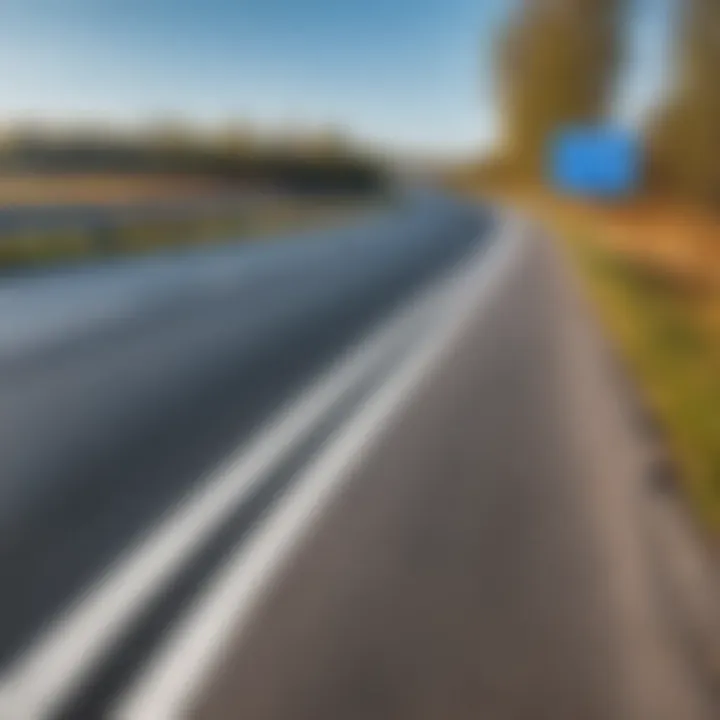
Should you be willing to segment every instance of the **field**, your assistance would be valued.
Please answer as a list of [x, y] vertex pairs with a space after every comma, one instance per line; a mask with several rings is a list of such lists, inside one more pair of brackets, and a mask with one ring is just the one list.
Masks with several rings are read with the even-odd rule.
[[0, 207], [12, 205], [18, 206], [77, 204], [126, 204], [173, 198], [178, 198], [227, 189], [227, 185], [214, 180], [186, 178], [170, 175], [160, 175], [152, 176], [137, 174], [87, 173], [27, 174], [0, 175]]

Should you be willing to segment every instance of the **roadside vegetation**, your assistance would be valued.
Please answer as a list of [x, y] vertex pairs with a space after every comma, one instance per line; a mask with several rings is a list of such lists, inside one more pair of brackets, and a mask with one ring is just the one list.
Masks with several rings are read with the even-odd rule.
[[326, 228], [349, 219], [383, 203], [383, 197], [326, 198], [278, 198], [244, 206], [238, 210], [225, 209], [222, 213], [180, 217], [176, 219], [145, 220], [104, 226], [79, 226], [64, 229], [15, 231], [0, 235], [0, 269], [10, 269], [127, 255], [134, 255], [193, 246], [236, 242], [276, 234]]
[[591, 299], [646, 402], [659, 423], [680, 473], [686, 496], [704, 525], [714, 532], [720, 533], [720, 217], [709, 211], [667, 202], [648, 201], [614, 206], [569, 201], [537, 189], [521, 191], [518, 187], [496, 193], [536, 218], [556, 234], [585, 283]]
[[[690, 224], [676, 228], [674, 242], [680, 243], [682, 252], [701, 243], [700, 237], [707, 232], [715, 232], [716, 247], [712, 265], [683, 266], [683, 262], [657, 256], [653, 216], [668, 214], [666, 209], [649, 210], [647, 219], [632, 229], [633, 248], [625, 248], [613, 241], [613, 235], [619, 231], [612, 216], [566, 228], [563, 234], [582, 274], [586, 279], [607, 326], [617, 341], [656, 416], [665, 428], [668, 441], [679, 465], [690, 501], [704, 522], [716, 531], [720, 531], [720, 283], [717, 274], [720, 263], [720, 229], [714, 220], [705, 225]], [[716, 277], [709, 276], [714, 268]]]
[[204, 130], [171, 122], [130, 131], [89, 125], [54, 126], [14, 125], [0, 133], [0, 175], [18, 178], [24, 176], [38, 187], [48, 184], [57, 176], [84, 176], [126, 177], [152, 188], [154, 179], [159, 179], [158, 187], [172, 179], [175, 184], [224, 183], [239, 187], [290, 192], [345, 193], [373, 191], [384, 183], [384, 174], [377, 161], [337, 133], [328, 131], [289, 136], [264, 136], [240, 126]]
[[200, 177], [184, 177], [171, 174], [100, 171], [50, 172], [30, 172], [5, 170], [0, 171], [0, 210], [7, 207], [26, 208], [37, 206], [99, 205], [106, 206], [118, 206], [159, 201], [173, 201], [228, 192], [228, 182]]
[[[290, 138], [261, 138], [241, 127], [204, 131], [171, 124], [132, 133], [85, 127], [13, 127], [0, 138], [0, 267], [7, 268], [144, 252], [203, 243], [237, 241], [245, 238], [323, 226], [385, 200], [386, 180], [380, 164], [331, 132]], [[3, 209], [12, 209], [12, 218], [3, 217]]]
[[661, 426], [680, 469], [687, 496], [705, 524], [720, 535], [720, 84], [716, 81], [720, 61], [720, 5], [714, 0], [685, 0], [679, 2], [666, 92], [637, 131], [645, 159], [643, 187], [611, 203], [563, 196], [549, 187], [547, 175], [548, 149], [556, 132], [569, 126], [595, 127], [612, 124], [614, 103], [624, 70], [624, 21], [632, 7], [631, 0], [569, 0], [560, 6], [556, 3], [519, 2], [498, 50], [498, 84], [502, 140], [489, 156], [455, 169], [450, 178], [452, 186], [475, 195], [502, 199], [537, 217], [560, 238], [584, 280], [601, 316]]

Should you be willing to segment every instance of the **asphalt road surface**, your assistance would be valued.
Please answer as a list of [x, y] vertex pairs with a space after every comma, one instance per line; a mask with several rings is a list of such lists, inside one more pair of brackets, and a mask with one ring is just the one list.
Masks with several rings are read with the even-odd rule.
[[[689, 644], [661, 584], [647, 529], [647, 509], [656, 491], [648, 479], [646, 427], [634, 416], [612, 362], [563, 266], [542, 236], [524, 226], [441, 197], [424, 195], [396, 211], [339, 233], [8, 280], [0, 288], [0, 300], [16, 319], [0, 321], [0, 477], [0, 661], [0, 710], [17, 719], [114, 717], [129, 720], [244, 718], [255, 720], [395, 719], [701, 720], [717, 717], [709, 674]], [[391, 350], [317, 418], [312, 431], [289, 452], [284, 441], [266, 445], [283, 456], [282, 466], [263, 474], [246, 457], [216, 478], [223, 461], [304, 388], [328, 372], [331, 385], [343, 372], [332, 365], [348, 349], [388, 325]], [[151, 598], [100, 648], [92, 641], [143, 598], [143, 584], [159, 582], [179, 544], [199, 528], [203, 492], [249, 468], [258, 488], [227, 516], [159, 595]], [[190, 511], [173, 514], [189, 498]]]
[[[623, 379], [562, 261], [538, 233], [528, 230], [491, 293], [482, 296], [445, 353], [397, 409], [385, 430], [364, 448], [361, 459], [346, 469], [342, 486], [246, 620], [238, 626], [200, 699], [188, 708], [189, 718], [252, 718], [256, 720], [406, 719], [499, 720], [671, 720], [720, 717], [717, 701], [717, 669], [707, 668], [669, 591], [650, 531], [657, 494], [648, 470], [648, 427], [627, 395]], [[162, 689], [147, 687], [137, 697], [162, 704]]]
[[7, 667], [56, 615], [74, 601], [125, 549], [301, 387], [404, 300], [483, 241], [490, 225], [477, 211], [443, 199], [424, 198], [394, 212], [384, 214], [345, 231], [161, 257], [8, 278], [0, 286], [0, 397], [0, 534], [0, 661]]

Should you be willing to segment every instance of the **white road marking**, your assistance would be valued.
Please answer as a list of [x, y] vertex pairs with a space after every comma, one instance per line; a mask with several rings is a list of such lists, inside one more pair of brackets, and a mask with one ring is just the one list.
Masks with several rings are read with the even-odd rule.
[[426, 338], [419, 351], [402, 364], [307, 468], [276, 509], [216, 575], [200, 598], [172, 632], [139, 680], [120, 697], [112, 713], [113, 720], [176, 720], [185, 716], [220, 662], [249, 621], [265, 590], [286, 565], [317, 517], [361, 462], [365, 453], [395, 419], [410, 397], [474, 318], [513, 264], [523, 246], [514, 223], [507, 223], [507, 231], [480, 261], [462, 274], [450, 307], [446, 307], [444, 322]]
[[395, 352], [407, 347], [418, 333], [439, 311], [438, 294], [446, 291], [444, 284], [434, 286], [395, 315], [378, 331], [341, 359], [337, 364], [262, 432], [184, 501], [121, 560], [13, 663], [0, 679], [0, 717], [27, 720], [40, 720], [49, 716], [80, 687], [88, 675], [122, 637], [124, 629], [171, 582], [186, 560], [242, 503], [259, 483], [307, 438], [320, 421], [364, 378]]

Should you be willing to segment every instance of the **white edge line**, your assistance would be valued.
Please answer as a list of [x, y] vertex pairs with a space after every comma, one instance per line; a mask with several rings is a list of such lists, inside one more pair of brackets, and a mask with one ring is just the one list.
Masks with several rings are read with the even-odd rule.
[[259, 482], [308, 436], [314, 427], [365, 375], [405, 338], [403, 333], [432, 303], [444, 285], [442, 281], [429, 287], [421, 297], [404, 306], [368, 338], [344, 354], [337, 363], [262, 431], [210, 477], [197, 491], [192, 493], [144, 539], [136, 545], [93, 587], [28, 648], [0, 679], [0, 717], [40, 720], [48, 716], [81, 685], [82, 681], [121, 636], [124, 629], [158, 593], [166, 587], [189, 554], [206, 540], [223, 520], [230, 516]]
[[363, 454], [394, 420], [416, 390], [472, 319], [511, 266], [523, 245], [513, 223], [507, 223], [508, 229], [482, 260], [480, 269], [466, 275], [454, 302], [457, 315], [426, 341], [420, 351], [391, 374], [390, 378], [317, 458], [302, 473], [296, 484], [256, 532], [225, 565], [191, 609], [177, 625], [143, 674], [115, 703], [111, 716], [115, 720], [175, 720], [184, 717], [223, 657], [229, 650], [228, 643], [236, 641], [273, 578], [277, 577], [315, 519], [362, 460]]

